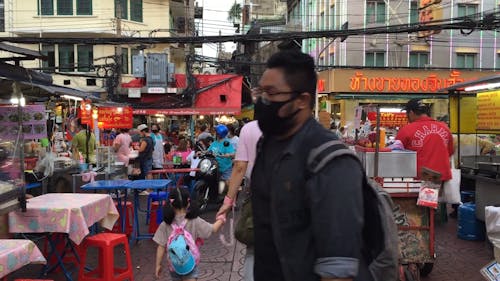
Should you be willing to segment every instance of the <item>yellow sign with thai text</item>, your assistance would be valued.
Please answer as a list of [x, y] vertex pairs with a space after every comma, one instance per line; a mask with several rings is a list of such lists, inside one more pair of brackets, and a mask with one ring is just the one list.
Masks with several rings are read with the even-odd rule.
[[490, 92], [477, 93], [477, 130], [500, 130], [500, 91], [490, 91]]

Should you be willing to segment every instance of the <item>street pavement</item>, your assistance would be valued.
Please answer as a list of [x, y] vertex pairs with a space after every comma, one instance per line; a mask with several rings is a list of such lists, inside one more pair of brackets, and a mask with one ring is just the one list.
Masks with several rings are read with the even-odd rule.
[[[458, 280], [477, 281], [484, 280], [479, 273], [480, 268], [493, 259], [493, 252], [491, 246], [486, 242], [465, 241], [458, 239], [456, 234], [457, 224], [457, 219], [449, 219], [447, 223], [436, 226], [436, 244], [437, 258], [433, 270], [429, 276], [421, 279], [425, 281], [445, 281]], [[219, 234], [215, 234], [205, 242], [201, 249], [201, 262], [199, 266], [200, 280], [236, 281], [242, 279], [242, 271], [245, 249], [242, 244], [236, 243], [231, 246], [225, 246], [220, 242]], [[156, 247], [155, 243], [150, 240], [143, 240], [135, 244], [131, 244], [132, 261], [134, 268], [134, 281], [148, 281], [155, 280], [154, 276]], [[28, 265], [9, 277], [8, 281], [14, 280], [14, 277], [36, 278], [41, 265]], [[53, 273], [46, 277], [59, 281], [64, 279], [61, 273]], [[226, 223], [221, 233], [228, 237], [230, 233], [230, 224]], [[211, 212], [201, 216], [210, 221], [213, 221], [215, 212]], [[170, 280], [169, 274], [166, 271], [160, 280]], [[73, 273], [75, 281], [78, 274]], [[115, 255], [120, 255], [119, 250]]]

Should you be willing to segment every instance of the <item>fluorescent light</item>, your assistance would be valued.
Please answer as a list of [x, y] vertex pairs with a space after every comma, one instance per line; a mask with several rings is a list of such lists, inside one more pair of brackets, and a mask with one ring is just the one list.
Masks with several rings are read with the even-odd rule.
[[10, 101], [12, 104], [17, 104], [21, 103], [20, 104], [23, 108], [26, 104], [25, 98], [23, 97], [19, 98], [21, 99], [15, 98], [11, 98]]
[[380, 112], [389, 113], [397, 113], [401, 112], [401, 109], [399, 108], [380, 108]]
[[484, 84], [467, 87], [465, 89], [466, 92], [475, 91], [498, 88], [500, 87], [500, 83], [487, 83], [489, 84]]
[[77, 101], [82, 101], [83, 99], [84, 98], [68, 95], [64, 95], [60, 96], [63, 98], [70, 99]]

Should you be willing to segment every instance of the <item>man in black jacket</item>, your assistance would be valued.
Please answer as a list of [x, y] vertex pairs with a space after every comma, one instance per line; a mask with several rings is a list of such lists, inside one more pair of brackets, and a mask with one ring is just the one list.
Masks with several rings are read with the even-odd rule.
[[267, 68], [259, 82], [259, 86], [252, 92], [255, 103], [255, 114], [264, 137], [259, 141], [256, 163], [251, 176], [253, 180], [251, 185], [254, 223], [255, 245], [255, 261], [254, 274], [255, 280], [338, 280], [372, 280], [367, 268], [366, 260], [362, 256], [362, 248], [363, 207], [362, 188], [363, 170], [353, 157], [341, 156], [330, 162], [320, 171], [314, 174], [308, 173], [306, 165], [310, 150], [326, 142], [337, 138], [334, 134], [324, 128], [312, 118], [317, 80], [313, 59], [308, 55], [295, 51], [281, 51], [270, 58], [267, 63]]

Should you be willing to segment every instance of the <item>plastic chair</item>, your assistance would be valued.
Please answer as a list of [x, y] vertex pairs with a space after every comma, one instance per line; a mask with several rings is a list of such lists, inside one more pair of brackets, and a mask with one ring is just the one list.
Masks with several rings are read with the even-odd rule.
[[157, 191], [150, 193], [148, 196], [147, 202], [146, 219], [146, 224], [149, 224], [150, 222], [151, 208], [151, 203], [153, 202], [157, 202], [161, 200], [167, 200], [168, 196], [168, 192], [166, 191], [155, 192]]
[[[132, 228], [131, 219], [133, 220], [134, 216], [133, 203], [128, 201], [126, 202], [125, 211], [125, 233], [128, 237], [132, 232]], [[118, 219], [110, 232], [117, 233], [123, 233], [122, 230], [122, 216], [123, 210], [118, 206], [118, 202], [115, 201], [115, 206], [119, 211], [119, 219]]]
[[[151, 214], [150, 221], [148, 229], [148, 233], [154, 234], [161, 223], [163, 219], [163, 208], [159, 208], [159, 202], [155, 201], [157, 202], [152, 202], [151, 207]], [[164, 203], [163, 201], [162, 206], [164, 206], [165, 202]]]
[[[79, 270], [78, 279], [80, 281], [119, 281], [128, 280], [133, 281], [133, 271], [128, 240], [125, 234], [105, 233], [101, 233], [96, 235], [85, 238], [81, 248], [80, 256], [81, 258], [81, 265]], [[98, 260], [98, 264], [96, 269], [86, 272], [85, 268], [87, 251], [91, 247], [96, 247], [99, 249]], [[115, 263], [114, 248], [119, 245], [124, 245], [126, 264], [126, 268], [121, 268], [115, 267]]]

